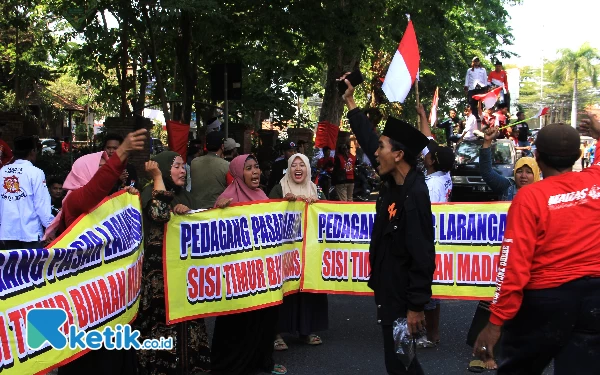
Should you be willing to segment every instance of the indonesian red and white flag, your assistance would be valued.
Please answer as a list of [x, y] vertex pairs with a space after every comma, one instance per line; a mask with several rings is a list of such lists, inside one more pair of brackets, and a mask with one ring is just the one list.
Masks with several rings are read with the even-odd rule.
[[549, 110], [549, 107], [542, 107], [535, 116], [532, 117], [537, 118], [538, 118], [542, 116], [546, 115]]
[[436, 121], [437, 121], [437, 112], [439, 99], [438, 94], [439, 87], [438, 89], [436, 86], [436, 90], [432, 101], [432, 105], [429, 118], [431, 128], [432, 127], [434, 126]]
[[473, 95], [473, 99], [477, 100], [478, 101], [483, 101], [485, 108], [490, 108], [494, 106], [497, 101], [500, 94], [503, 88], [501, 87], [497, 87], [497, 88], [487, 93], [483, 94]]
[[407, 96], [418, 74], [419, 68], [420, 55], [414, 27], [412, 21], [409, 21], [407, 28], [389, 67], [383, 84], [382, 88], [387, 98], [390, 102], [399, 102], [403, 103]]

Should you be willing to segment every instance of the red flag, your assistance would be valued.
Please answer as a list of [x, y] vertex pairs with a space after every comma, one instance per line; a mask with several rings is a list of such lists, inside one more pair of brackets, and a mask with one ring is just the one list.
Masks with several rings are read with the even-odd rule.
[[473, 99], [479, 101], [483, 100], [484, 104], [486, 108], [490, 108], [495, 105], [502, 89], [502, 87], [499, 87], [487, 93], [483, 94], [473, 95]]
[[403, 103], [407, 96], [418, 74], [420, 57], [419, 49], [414, 28], [412, 21], [409, 21], [407, 28], [397, 50], [388, 69], [382, 88], [390, 102], [399, 102]]
[[166, 125], [167, 129], [168, 141], [169, 150], [179, 153], [185, 162], [187, 157], [187, 150], [188, 140], [190, 125], [175, 121], [168, 120]]
[[436, 121], [437, 121], [437, 111], [439, 98], [438, 96], [438, 92], [439, 88], [437, 86], [435, 91], [432, 103], [432, 106], [429, 118], [431, 128], [432, 127], [434, 126]]
[[315, 140], [315, 147], [322, 148], [326, 146], [335, 151], [339, 131], [339, 127], [327, 121], [323, 121], [318, 123]]
[[546, 115], [549, 110], [549, 107], [542, 107], [538, 112], [534, 117], [534, 118], [538, 118], [542, 116]]

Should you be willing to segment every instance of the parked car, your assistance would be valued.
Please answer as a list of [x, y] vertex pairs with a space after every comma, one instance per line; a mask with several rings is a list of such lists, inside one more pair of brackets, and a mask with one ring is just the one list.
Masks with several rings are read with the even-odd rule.
[[50, 138], [51, 139], [40, 139], [40, 141], [42, 145], [42, 151], [41, 149], [42, 154], [51, 154], [51, 155], [55, 154], [56, 142], [55, 140]]
[[[452, 201], [460, 202], [496, 201], [500, 199], [483, 180], [480, 173], [479, 164], [479, 152], [483, 144], [483, 140], [476, 140], [472, 141], [464, 141], [457, 146], [455, 164], [451, 173], [453, 185], [452, 196]], [[514, 145], [510, 140], [502, 139], [492, 142], [492, 166], [494, 170], [508, 178], [513, 178], [515, 164], [517, 160], [517, 154]]]

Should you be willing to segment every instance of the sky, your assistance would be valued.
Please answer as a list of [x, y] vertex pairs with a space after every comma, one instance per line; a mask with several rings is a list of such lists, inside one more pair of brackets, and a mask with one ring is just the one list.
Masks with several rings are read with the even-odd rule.
[[522, 4], [514, 6], [507, 6], [507, 10], [511, 18], [508, 23], [513, 28], [514, 44], [507, 49], [520, 56], [504, 60], [504, 64], [514, 64], [518, 66], [533, 65], [540, 65], [542, 57], [551, 60], [558, 57], [557, 50], [561, 48], [567, 48], [576, 50], [585, 42], [589, 42], [591, 46], [600, 49], [600, 34], [598, 30], [600, 3], [595, 0], [522, 0]]

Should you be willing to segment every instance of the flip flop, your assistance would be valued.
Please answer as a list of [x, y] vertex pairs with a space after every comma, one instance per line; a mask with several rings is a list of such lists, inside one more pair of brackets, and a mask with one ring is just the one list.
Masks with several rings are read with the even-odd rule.
[[482, 373], [489, 370], [486, 367], [484, 362], [480, 360], [474, 360], [469, 363], [468, 371], [476, 373]]
[[282, 375], [287, 374], [287, 370], [284, 366], [279, 364], [275, 364], [273, 367], [273, 369], [271, 372], [271, 374], [278, 375]]
[[304, 342], [309, 345], [320, 345], [322, 344], [322, 340], [321, 339], [318, 335], [313, 334], [309, 334], [305, 339]]
[[283, 351], [288, 350], [288, 347], [284, 340], [281, 337], [280, 339], [276, 339], [274, 342], [274, 350], [279, 351]]

